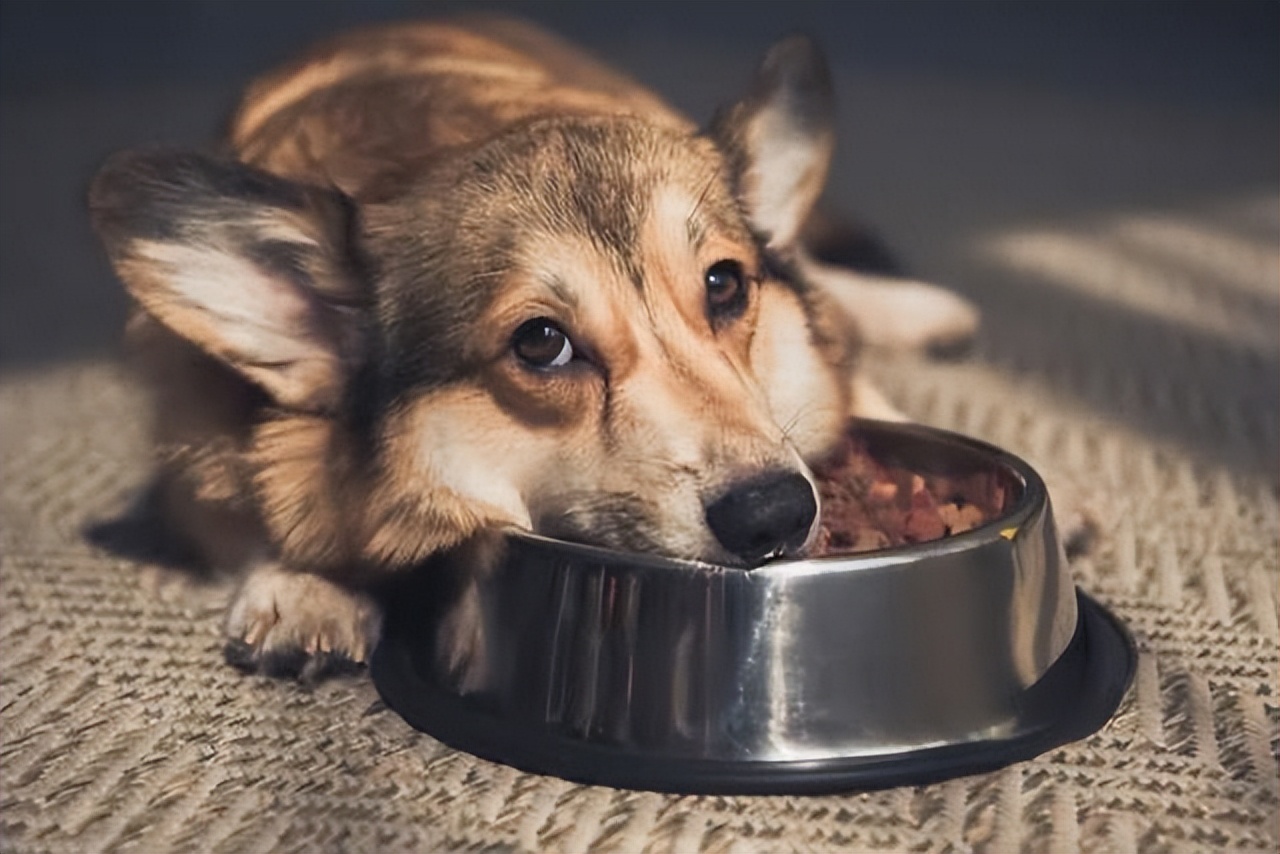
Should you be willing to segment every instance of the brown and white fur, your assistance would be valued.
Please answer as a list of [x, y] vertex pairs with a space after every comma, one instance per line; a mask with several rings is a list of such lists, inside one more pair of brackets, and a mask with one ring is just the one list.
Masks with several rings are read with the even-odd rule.
[[965, 301], [929, 285], [864, 275], [811, 258], [803, 239], [833, 151], [830, 76], [814, 44], [795, 36], [770, 49], [748, 94], [701, 130], [648, 92], [549, 35], [513, 21], [405, 24], [342, 36], [251, 86], [232, 124], [229, 149], [219, 156], [167, 150], [128, 152], [108, 160], [90, 188], [91, 218], [136, 306], [128, 336], [155, 394], [159, 489], [167, 516], [213, 566], [247, 571], [225, 622], [229, 658], [247, 669], [305, 674], [330, 661], [364, 661], [378, 632], [379, 612], [368, 586], [444, 551], [470, 547], [507, 525], [600, 544], [741, 564], [803, 549], [817, 524], [809, 463], [829, 449], [849, 416], [900, 417], [856, 369], [861, 344], [917, 346], [969, 336], [977, 318]]

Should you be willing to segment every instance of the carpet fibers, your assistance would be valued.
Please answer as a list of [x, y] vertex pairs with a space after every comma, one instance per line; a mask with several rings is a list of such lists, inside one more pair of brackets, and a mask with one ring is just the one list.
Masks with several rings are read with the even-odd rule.
[[200, 583], [90, 543], [85, 527], [125, 512], [146, 477], [140, 393], [111, 361], [66, 362], [4, 373], [0, 383], [0, 848], [7, 852], [464, 851], [725, 852], [774, 851], [1276, 851], [1280, 800], [1277, 595], [1277, 376], [1280, 354], [1276, 198], [1209, 206], [1195, 216], [1135, 215], [994, 234], [970, 244], [964, 276], [984, 308], [988, 324], [976, 358], [959, 364], [876, 356], [871, 366], [895, 401], [918, 420], [975, 435], [1023, 455], [1042, 470], [1059, 505], [1086, 509], [1100, 529], [1093, 551], [1072, 565], [1079, 583], [1131, 626], [1141, 652], [1135, 683], [1116, 718], [1095, 736], [999, 772], [922, 787], [824, 797], [681, 797], [589, 787], [517, 772], [446, 748], [381, 708], [366, 675], [338, 679], [313, 688], [241, 675], [221, 663], [219, 626], [225, 583]]

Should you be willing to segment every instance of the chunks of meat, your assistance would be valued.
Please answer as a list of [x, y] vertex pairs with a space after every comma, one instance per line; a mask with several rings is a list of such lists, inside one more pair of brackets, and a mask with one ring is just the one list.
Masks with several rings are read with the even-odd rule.
[[1007, 493], [1005, 481], [996, 470], [970, 472], [953, 476], [916, 472], [872, 455], [865, 442], [852, 432], [826, 461], [815, 468], [823, 503], [820, 533], [813, 550], [813, 556], [854, 553], [930, 541], [967, 531], [998, 517], [1004, 510]]

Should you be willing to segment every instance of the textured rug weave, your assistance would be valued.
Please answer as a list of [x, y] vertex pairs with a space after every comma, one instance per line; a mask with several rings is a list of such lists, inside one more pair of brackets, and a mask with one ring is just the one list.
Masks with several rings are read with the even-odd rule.
[[956, 365], [877, 357], [873, 366], [896, 401], [916, 418], [1006, 446], [1039, 466], [1056, 494], [1089, 508], [1101, 530], [1091, 554], [1072, 565], [1081, 585], [1128, 622], [1141, 649], [1135, 684], [1112, 724], [1088, 739], [996, 773], [924, 787], [825, 797], [680, 797], [588, 787], [522, 773], [447, 749], [379, 707], [367, 677], [353, 677], [312, 688], [239, 675], [220, 662], [219, 621], [224, 587], [196, 587], [88, 544], [84, 526], [122, 512], [145, 477], [139, 396], [111, 362], [77, 363], [3, 374], [0, 386], [0, 847], [5, 851], [735, 851], [1275, 851], [1280, 843], [1277, 508], [1280, 265], [1276, 198], [1206, 207], [1194, 216], [1135, 215], [994, 234], [972, 243], [957, 274], [985, 307], [987, 328], [976, 359]]

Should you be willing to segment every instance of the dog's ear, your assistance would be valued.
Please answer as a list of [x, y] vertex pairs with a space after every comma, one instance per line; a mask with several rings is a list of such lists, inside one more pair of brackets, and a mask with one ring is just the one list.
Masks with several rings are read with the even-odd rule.
[[338, 191], [298, 185], [234, 161], [187, 152], [162, 150], [126, 153], [110, 158], [92, 182], [89, 197], [90, 214], [114, 267], [130, 294], [153, 316], [266, 391], [282, 407], [313, 412], [329, 411], [338, 401], [355, 358], [365, 290], [354, 244], [356, 211], [353, 203]]
[[793, 245], [825, 182], [834, 142], [833, 121], [834, 101], [829, 70], [819, 47], [808, 37], [796, 35], [778, 42], [767, 52], [757, 72], [751, 91], [740, 101], [720, 111], [711, 124], [710, 135], [726, 155], [737, 194], [753, 224], [772, 249], [784, 249]]

